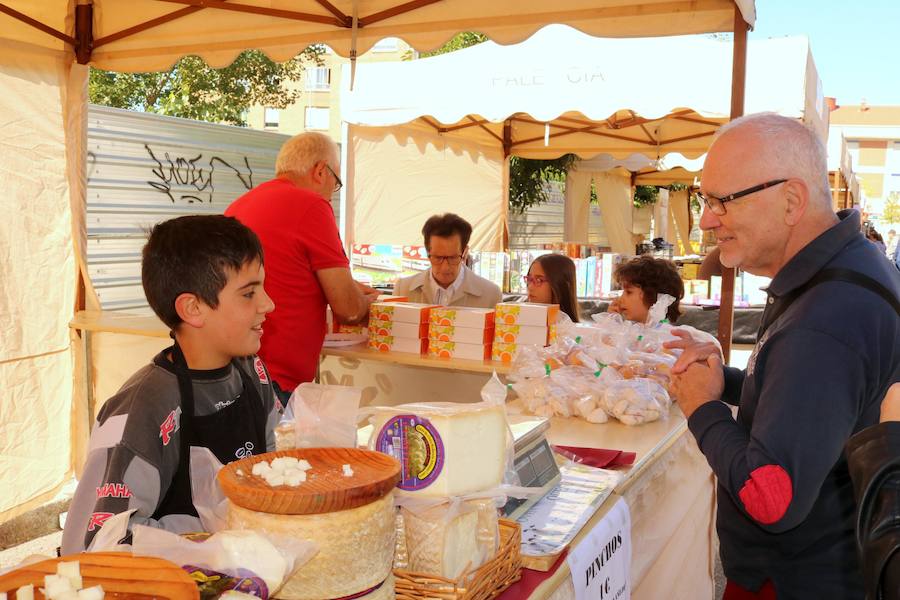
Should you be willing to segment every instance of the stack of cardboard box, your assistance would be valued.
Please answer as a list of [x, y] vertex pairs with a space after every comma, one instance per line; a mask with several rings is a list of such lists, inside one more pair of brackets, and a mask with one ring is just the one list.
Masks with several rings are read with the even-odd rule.
[[376, 302], [371, 305], [368, 332], [369, 337], [368, 346], [379, 351], [388, 352], [398, 352], [416, 354], [423, 354], [427, 351], [428, 341], [428, 323], [430, 312], [436, 306], [425, 304], [402, 302]]
[[428, 354], [432, 356], [478, 360], [490, 359], [492, 342], [494, 335], [494, 309], [453, 307], [438, 307], [431, 310], [428, 334], [429, 339]]
[[501, 303], [496, 306], [495, 321], [495, 332], [492, 353], [492, 359], [507, 362], [512, 361], [520, 347], [530, 345], [544, 346], [556, 341], [556, 323], [559, 312], [559, 306], [554, 304], [520, 303]]

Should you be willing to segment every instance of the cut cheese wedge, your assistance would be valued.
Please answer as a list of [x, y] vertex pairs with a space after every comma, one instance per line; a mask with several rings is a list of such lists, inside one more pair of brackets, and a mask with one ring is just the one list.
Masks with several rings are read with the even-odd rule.
[[372, 449], [391, 455], [401, 463], [401, 480], [397, 487], [402, 492], [410, 492], [430, 497], [446, 497], [463, 495], [495, 488], [502, 482], [506, 464], [508, 426], [504, 406], [482, 403], [468, 404], [444, 403], [421, 403], [378, 409], [374, 417], [374, 434], [369, 444]]

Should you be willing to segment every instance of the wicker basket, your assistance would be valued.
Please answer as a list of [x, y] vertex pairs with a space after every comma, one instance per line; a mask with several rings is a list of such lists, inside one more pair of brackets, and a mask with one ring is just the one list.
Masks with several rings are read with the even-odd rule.
[[489, 600], [497, 597], [512, 584], [520, 579], [522, 563], [520, 552], [521, 540], [521, 528], [517, 522], [503, 519], [499, 519], [500, 543], [497, 555], [478, 569], [464, 574], [457, 579], [450, 579], [439, 576], [413, 572], [401, 569], [394, 569], [396, 600]]

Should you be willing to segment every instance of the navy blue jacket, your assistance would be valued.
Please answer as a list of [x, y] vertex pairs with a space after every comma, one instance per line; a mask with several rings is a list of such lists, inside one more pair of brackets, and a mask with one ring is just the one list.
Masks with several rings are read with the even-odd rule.
[[[736, 421], [726, 403], [712, 401], [696, 409], [688, 424], [719, 481], [717, 527], [726, 578], [753, 591], [770, 579], [780, 600], [803, 598], [846, 600], [865, 597], [855, 546], [854, 529], [855, 502], [843, 446], [854, 433], [878, 422], [880, 403], [890, 383], [900, 380], [900, 318], [882, 297], [854, 284], [831, 281], [817, 285], [798, 298], [766, 331], [751, 355], [746, 372], [726, 367], [724, 402], [739, 406]], [[852, 269], [873, 278], [900, 298], [900, 274], [860, 233], [860, 215], [853, 210], [840, 212], [841, 221], [803, 248], [775, 276], [769, 288], [769, 310], [777, 307], [780, 299], [826, 267]]]

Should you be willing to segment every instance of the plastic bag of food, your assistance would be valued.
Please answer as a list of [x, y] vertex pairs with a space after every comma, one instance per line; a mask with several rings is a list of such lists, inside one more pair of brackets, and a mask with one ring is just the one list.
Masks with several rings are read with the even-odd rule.
[[637, 425], [667, 418], [671, 402], [669, 395], [659, 383], [646, 379], [624, 379], [620, 381], [613, 381], [606, 386], [602, 401], [602, 406], [607, 413], [627, 425]]
[[220, 531], [202, 539], [190, 539], [165, 530], [138, 525], [134, 527], [132, 549], [135, 554], [159, 557], [210, 576], [209, 572], [224, 574], [233, 579], [227, 589], [251, 594], [263, 599], [273, 596], [294, 572], [310, 560], [317, 553], [317, 545], [313, 542], [260, 531], [242, 530], [228, 530]]
[[481, 566], [496, 556], [499, 546], [498, 508], [505, 504], [506, 496], [496, 491], [442, 499], [424, 499], [418, 496], [398, 498], [403, 526], [407, 564], [409, 570], [454, 579]]
[[[491, 400], [473, 403], [433, 402], [366, 408], [361, 414], [369, 415], [374, 428], [367, 447], [392, 456], [401, 463], [401, 480], [397, 487], [400, 494], [412, 493], [427, 497], [449, 497], [497, 487], [503, 483], [518, 486], [518, 476], [514, 468], [514, 452], [513, 439], [507, 419], [505, 405], [498, 402], [500, 393], [505, 399], [506, 389], [497, 379], [496, 384], [490, 384], [484, 396]], [[474, 465], [481, 465], [474, 473]]]

